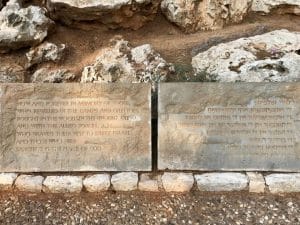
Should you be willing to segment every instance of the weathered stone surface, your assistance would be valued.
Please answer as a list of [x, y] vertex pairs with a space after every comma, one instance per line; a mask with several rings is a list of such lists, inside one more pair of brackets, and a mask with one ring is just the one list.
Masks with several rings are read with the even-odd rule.
[[30, 79], [32, 83], [66, 83], [74, 81], [76, 77], [73, 73], [66, 69], [50, 69], [46, 67], [44, 67], [34, 72]]
[[28, 192], [41, 192], [42, 190], [42, 186], [44, 179], [45, 178], [41, 176], [27, 175], [21, 175], [19, 176], [18, 176], [15, 182], [15, 186], [18, 190]]
[[271, 193], [287, 193], [300, 192], [300, 174], [272, 174], [265, 177], [266, 183]]
[[0, 176], [0, 188], [1, 192], [3, 190], [8, 190], [12, 189], [12, 187], [14, 183], [14, 182], [18, 175], [15, 173], [1, 173]]
[[168, 77], [174, 73], [174, 69], [173, 65], [168, 63], [148, 44], [136, 47], [137, 48], [131, 48], [128, 42], [122, 39], [112, 40], [112, 46], [101, 50], [98, 55], [94, 64], [90, 66], [85, 67], [82, 74], [81, 82], [91, 82], [98, 83], [105, 82], [140, 83], [151, 83], [154, 90], [156, 89], [156, 84], [160, 82], [164, 82]]
[[246, 175], [239, 173], [205, 173], [207, 174], [195, 175], [195, 179], [197, 183], [198, 189], [201, 191], [241, 191], [247, 189], [248, 185], [248, 179]]
[[63, 56], [64, 51], [66, 47], [65, 44], [56, 45], [56, 44], [48, 42], [45, 42], [40, 45], [36, 47], [32, 47], [28, 53], [26, 53], [27, 61], [28, 59], [27, 67], [30, 67], [36, 64], [38, 64], [44, 62], [52, 61], [53, 62], [57, 62], [61, 60]]
[[3, 0], [0, 0], [0, 11], [2, 9], [3, 5]]
[[267, 14], [277, 12], [280, 14], [286, 14], [284, 13], [300, 15], [300, 0], [253, 0], [252, 7], [252, 11], [257, 12], [261, 12], [265, 14]]
[[163, 186], [166, 192], [186, 192], [190, 191], [193, 186], [194, 182], [194, 178], [192, 173], [169, 173], [167, 172], [163, 174], [161, 179], [162, 181]]
[[158, 176], [157, 175], [145, 174], [141, 174], [140, 179], [138, 185], [138, 189], [141, 191], [154, 192], [158, 192], [159, 190], [158, 180]]
[[48, 34], [48, 30], [54, 25], [53, 21], [45, 16], [45, 10], [37, 6], [30, 6], [26, 8], [22, 8], [22, 7], [18, 0], [10, 0], [6, 5], [0, 12], [0, 52], [4, 52], [30, 46], [36, 45], [42, 42]]
[[225, 24], [236, 23], [241, 22], [247, 14], [251, 6], [252, 0], [205, 0], [201, 1], [181, 0], [163, 0], [161, 4], [162, 11], [169, 20], [177, 25], [187, 32], [193, 32], [198, 30], [221, 29]]
[[151, 94], [150, 85], [144, 84], [74, 84], [0, 84], [1, 108], [0, 132], [1, 142], [0, 168], [2, 172], [33, 171], [151, 171], [151, 106], [150, 102]]
[[252, 193], [264, 193], [265, 191], [265, 183], [264, 176], [260, 173], [251, 172], [247, 172], [247, 175], [249, 179], [249, 192]]
[[47, 193], [80, 193], [82, 189], [83, 185], [82, 177], [80, 176], [47, 176], [43, 183], [43, 191]]
[[121, 27], [126, 28], [130, 28], [135, 30], [140, 28], [147, 22], [153, 19], [157, 12], [159, 6], [160, 0], [113, 0], [115, 1], [107, 0], [103, 1], [87, 0], [83, 1], [65, 0], [47, 0], [47, 6], [50, 12], [51, 17], [55, 19], [59, 19], [65, 23], [70, 24], [75, 21], [88, 21], [95, 20], [100, 22], [104, 24], [113, 29]]
[[83, 184], [85, 188], [88, 192], [99, 192], [108, 190], [110, 186], [110, 180], [111, 178], [109, 174], [95, 174], [97, 175], [92, 175], [85, 178], [83, 182]]
[[195, 73], [194, 75], [205, 80], [211, 81], [228, 82], [285, 82], [300, 81], [300, 56], [298, 51], [300, 48], [300, 32], [290, 32], [287, 30], [277, 30], [261, 35], [239, 39], [234, 41], [217, 45], [204, 52], [199, 54], [193, 58], [192, 63]]
[[0, 83], [23, 83], [24, 81], [25, 72], [24, 68], [16, 64], [12, 64], [0, 62]]
[[159, 98], [158, 168], [162, 170], [166, 169], [175, 170], [204, 170], [261, 171], [300, 171], [299, 159], [300, 155], [300, 126], [299, 121], [300, 117], [300, 83], [160, 83]]
[[114, 190], [119, 191], [132, 191], [137, 189], [138, 183], [138, 174], [134, 172], [121, 172], [123, 173], [119, 173], [112, 175], [111, 182], [111, 183], [113, 186]]

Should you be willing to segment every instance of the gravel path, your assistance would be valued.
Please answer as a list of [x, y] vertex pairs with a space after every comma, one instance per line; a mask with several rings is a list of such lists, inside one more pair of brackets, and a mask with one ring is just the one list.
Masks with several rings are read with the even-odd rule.
[[216, 225], [253, 225], [260, 224], [285, 225], [289, 224], [296, 225], [300, 224], [300, 195], [279, 196], [267, 195], [256, 195], [245, 193], [215, 194], [208, 194], [197, 192], [192, 192], [188, 194], [163, 194], [159, 193], [153, 194], [137, 192], [127, 193], [117, 193], [110, 192], [98, 194], [64, 195], [47, 195], [43, 194], [35, 195], [16, 193], [0, 193], [0, 225], [48, 225], [52, 224], [73, 225], [81, 224], [88, 225], [109, 225], [113, 224], [122, 225], [166, 224], [168, 225], [183, 224]]

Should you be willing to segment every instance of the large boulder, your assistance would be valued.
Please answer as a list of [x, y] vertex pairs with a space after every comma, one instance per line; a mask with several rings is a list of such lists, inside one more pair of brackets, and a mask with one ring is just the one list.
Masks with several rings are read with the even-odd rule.
[[272, 12], [276, 12], [280, 14], [293, 14], [300, 15], [300, 0], [254, 0], [252, 4], [252, 11], [256, 12], [260, 12], [264, 14], [268, 14]]
[[161, 4], [161, 8], [166, 18], [177, 25], [187, 32], [193, 32], [199, 30], [213, 30], [221, 28], [226, 24], [235, 23], [241, 22], [247, 14], [251, 6], [252, 0], [204, 0], [200, 1], [184, 0], [163, 0]]
[[300, 32], [290, 32], [287, 30], [277, 30], [261, 35], [239, 39], [234, 41], [217, 45], [204, 52], [199, 54], [193, 58], [192, 63], [195, 72], [194, 76], [202, 77], [203, 80], [225, 82], [283, 82], [300, 81], [300, 57], [299, 53], [300, 47]]
[[148, 44], [143, 45], [133, 48], [131, 48], [128, 42], [122, 39], [117, 39], [112, 42], [112, 46], [101, 50], [98, 55], [93, 65], [85, 67], [82, 73], [81, 82], [85, 83], [88, 82], [100, 83], [102, 82], [107, 83], [114, 82], [137, 83], [151, 83], [153, 88], [156, 89], [156, 84], [167, 80], [167, 77], [174, 73], [174, 69], [173, 65], [168, 63]]
[[144, 25], [148, 21], [153, 19], [156, 14], [161, 0], [91, 0], [47, 0], [47, 7], [49, 10], [52, 18], [60, 20], [67, 24], [70, 24], [75, 21], [89, 21], [96, 20], [101, 22], [111, 28], [120, 28], [118, 27], [137, 29]]
[[10, 0], [6, 5], [0, 12], [0, 52], [6, 52], [24, 47], [36, 45], [42, 42], [48, 34], [48, 30], [54, 25], [53, 21], [45, 16], [45, 10], [37, 6], [30, 6], [26, 8], [22, 8], [22, 7], [18, 0]]

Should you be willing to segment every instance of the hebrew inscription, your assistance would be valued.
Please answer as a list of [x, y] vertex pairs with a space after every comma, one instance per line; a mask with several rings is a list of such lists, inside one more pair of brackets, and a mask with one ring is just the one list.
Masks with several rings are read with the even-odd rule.
[[[7, 126], [13, 126], [13, 130], [4, 133], [8, 138], [2, 152], [4, 152], [2, 167], [2, 171], [90, 171], [151, 170], [150, 117], [150, 88], [145, 85], [111, 85], [100, 85], [64, 84], [49, 90], [51, 94], [45, 97], [41, 86], [17, 86], [24, 92], [29, 92], [15, 99], [13, 104], [9, 101], [14, 98], [9, 99], [5, 105], [5, 111], [3, 121]], [[8, 86], [5, 96], [13, 95], [14, 86]], [[73, 94], [68, 92], [72, 89]], [[92, 89], [92, 93], [87, 93]]]
[[295, 84], [169, 84], [162, 84], [160, 88], [159, 104], [159, 168], [162, 169], [199, 170], [261, 170], [296, 171], [300, 170], [299, 160], [300, 156], [299, 134], [300, 129], [299, 102], [300, 86]]

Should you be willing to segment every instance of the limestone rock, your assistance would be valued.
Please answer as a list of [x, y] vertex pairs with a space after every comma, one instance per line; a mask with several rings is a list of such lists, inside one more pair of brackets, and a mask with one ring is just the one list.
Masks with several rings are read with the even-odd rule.
[[286, 14], [284, 13], [300, 15], [300, 0], [253, 0], [252, 7], [252, 11], [257, 12], [261, 12], [265, 14], [268, 14], [274, 11], [279, 13], [280, 14]]
[[187, 32], [193, 32], [199, 30], [206, 30], [213, 29], [213, 30], [221, 28], [226, 24], [235, 23], [241, 22], [247, 14], [251, 6], [252, 0], [205, 0], [201, 1], [181, 0], [163, 0], [161, 4], [162, 11], [167, 18], [169, 20], [177, 25]]
[[42, 68], [38, 70], [32, 75], [31, 80], [32, 83], [64, 83], [72, 81], [75, 79], [75, 75], [68, 70], [64, 69], [53, 69], [53, 70], [46, 68]]
[[52, 26], [54, 22], [45, 16], [45, 10], [37, 6], [30, 6], [26, 8], [22, 8], [20, 3], [16, 0], [10, 0], [6, 5], [0, 12], [0, 52], [6, 52], [24, 47], [36, 45], [42, 42], [48, 34], [48, 31]]
[[190, 191], [193, 186], [194, 182], [194, 179], [193, 174], [189, 173], [167, 173], [167, 172], [162, 175], [162, 183], [165, 190], [165, 191], [170, 192], [186, 192]]
[[47, 193], [77, 193], [81, 192], [83, 185], [82, 177], [80, 176], [47, 176], [43, 184], [43, 191]]
[[111, 178], [109, 174], [99, 174], [95, 175], [89, 176], [84, 179], [83, 184], [85, 188], [88, 192], [99, 192], [108, 190], [110, 186], [110, 178]]
[[12, 63], [6, 63], [0, 62], [0, 83], [23, 83], [24, 81], [25, 72], [24, 68], [16, 64]]
[[1, 191], [5, 190], [9, 190], [12, 189], [13, 184], [18, 175], [15, 173], [1, 173], [0, 176], [0, 189]]
[[82, 74], [81, 82], [106, 82], [104, 83], [113, 82], [138, 83], [151, 83], [153, 88], [156, 89], [156, 83], [165, 81], [168, 77], [174, 73], [174, 69], [173, 65], [168, 63], [148, 44], [143, 45], [135, 48], [131, 48], [128, 42], [122, 39], [119, 39], [114, 41], [112, 46], [101, 50], [98, 55], [94, 64], [90, 66], [85, 67]]
[[247, 172], [247, 175], [249, 179], [249, 192], [252, 193], [264, 193], [265, 189], [265, 181], [263, 175], [259, 173], [251, 172]]
[[33, 65], [38, 64], [44, 62], [52, 61], [53, 62], [57, 62], [61, 60], [62, 59], [65, 48], [66, 47], [65, 44], [55, 45], [57, 44], [46, 42], [45, 42], [40, 45], [36, 47], [32, 47], [28, 53], [26, 55], [28, 62], [27, 67], [31, 67]]
[[287, 193], [300, 192], [300, 174], [298, 173], [294, 174], [272, 174], [265, 177], [266, 183], [271, 193]]
[[42, 176], [26, 175], [21, 175], [16, 179], [15, 184], [16, 188], [21, 191], [30, 192], [41, 192], [42, 190], [42, 186], [44, 179]]
[[159, 6], [160, 0], [113, 0], [115, 1], [107, 0], [98, 1], [94, 0], [86, 0], [82, 1], [76, 0], [47, 0], [47, 8], [49, 9], [51, 17], [62, 21], [67, 24], [70, 24], [75, 21], [90, 21], [94, 20], [99, 21], [104, 24], [111, 28], [119, 28], [119, 27], [135, 29], [135, 30], [143, 26], [147, 22], [153, 19], [157, 12]]
[[287, 30], [277, 30], [261, 35], [239, 39], [234, 41], [217, 45], [204, 52], [199, 54], [193, 58], [192, 63], [195, 72], [195, 76], [203, 77], [204, 79], [209, 81], [230, 82], [290, 82], [300, 80], [300, 76], [299, 72], [300, 68], [300, 57], [299, 53], [300, 45], [300, 32], [290, 32]]
[[159, 190], [158, 180], [158, 176], [151, 177], [151, 174], [143, 174], [140, 176], [140, 180], [138, 185], [138, 189], [141, 191], [154, 192], [158, 192]]
[[245, 190], [248, 186], [248, 179], [246, 175], [239, 173], [205, 173], [207, 174], [195, 175], [195, 177], [199, 191], [216, 191], [214, 192], [221, 191], [240, 191]]
[[121, 172], [123, 173], [114, 174], [111, 179], [111, 182], [113, 186], [114, 190], [119, 191], [132, 191], [137, 189], [138, 181], [138, 174], [134, 172]]

